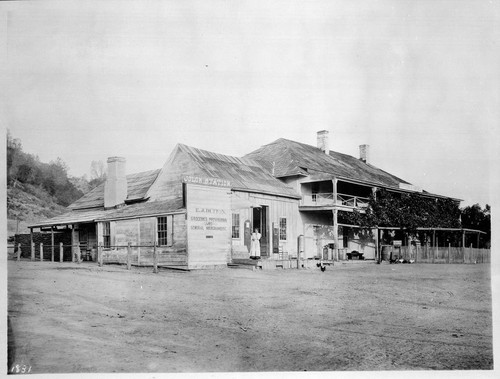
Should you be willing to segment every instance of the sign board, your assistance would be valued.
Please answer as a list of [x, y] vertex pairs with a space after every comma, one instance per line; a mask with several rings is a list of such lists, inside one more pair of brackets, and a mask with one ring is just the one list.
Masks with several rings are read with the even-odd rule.
[[231, 237], [232, 215], [230, 205], [230, 197], [226, 188], [218, 188], [214, 186], [207, 186], [192, 184], [188, 184], [186, 192], [187, 206], [186, 224], [187, 227], [189, 266], [192, 267], [217, 264], [227, 264], [227, 257], [231, 251]]
[[216, 178], [203, 177], [188, 175], [187, 175], [183, 177], [183, 182], [185, 183], [189, 183], [203, 185], [219, 187], [231, 187], [231, 185], [230, 181], [224, 179]]

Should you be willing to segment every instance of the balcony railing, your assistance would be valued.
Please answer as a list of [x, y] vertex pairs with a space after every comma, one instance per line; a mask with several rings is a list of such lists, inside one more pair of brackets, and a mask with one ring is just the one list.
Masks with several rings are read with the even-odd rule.
[[354, 196], [345, 194], [337, 194], [336, 200], [333, 193], [317, 193], [309, 195], [303, 195], [303, 198], [301, 202], [301, 206], [330, 206], [339, 205], [354, 208], [366, 208], [368, 205], [369, 199], [365, 197]]

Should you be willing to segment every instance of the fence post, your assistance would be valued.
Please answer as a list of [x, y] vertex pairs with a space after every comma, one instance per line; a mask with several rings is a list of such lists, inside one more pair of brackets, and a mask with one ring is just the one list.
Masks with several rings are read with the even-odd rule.
[[101, 267], [102, 267], [102, 242], [99, 242], [98, 246], [97, 255], [98, 266]]
[[153, 246], [153, 271], [154, 273], [158, 273], [158, 256], [157, 254], [156, 241]]
[[40, 243], [40, 261], [43, 262], [43, 243]]
[[17, 261], [20, 261], [21, 251], [21, 245], [19, 242], [17, 252]]
[[130, 270], [131, 268], [131, 242], [128, 242], [127, 251], [127, 270]]
[[450, 256], [451, 244], [450, 242], [448, 246], [448, 251], [447, 262], [449, 265], [450, 261]]
[[59, 247], [60, 262], [62, 263], [63, 261], [63, 244], [64, 243], [60, 242]]
[[[473, 253], [472, 246], [472, 242], [470, 245], [470, 250], [469, 250], [471, 255], [471, 259], [472, 257], [472, 255], [474, 255], [474, 263], [477, 263], [477, 255], [475, 251], [474, 254], [471, 254]], [[471, 260], [472, 262], [472, 258]]]
[[33, 241], [31, 244], [31, 261], [34, 261], [35, 259], [35, 244]]
[[78, 245], [76, 245], [76, 259], [78, 264], [82, 263], [81, 262], [81, 255], [80, 246]]

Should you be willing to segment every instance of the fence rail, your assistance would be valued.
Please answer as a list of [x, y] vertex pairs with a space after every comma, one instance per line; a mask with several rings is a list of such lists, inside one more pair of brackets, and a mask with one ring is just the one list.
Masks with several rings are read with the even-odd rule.
[[126, 264], [129, 271], [132, 265], [149, 266], [153, 266], [153, 272], [158, 273], [158, 266], [172, 266], [187, 267], [187, 253], [185, 248], [174, 248], [171, 246], [161, 246], [154, 244], [132, 245], [133, 244], [107, 246], [106, 248], [101, 244], [83, 250], [80, 245], [63, 245], [63, 243], [56, 245], [38, 244], [32, 243], [31, 246], [19, 244], [15, 245], [8, 245], [8, 258], [20, 261], [22, 256], [25, 259], [54, 262], [57, 258], [59, 262], [70, 261], [80, 263], [85, 259], [96, 261], [99, 266], [116, 263], [121, 264]]
[[450, 245], [447, 247], [413, 246], [403, 246], [399, 248], [393, 248], [391, 245], [391, 251], [384, 251], [384, 247], [382, 247], [382, 259], [389, 259], [389, 253], [392, 252], [392, 259], [398, 259], [413, 260], [417, 263], [463, 263], [467, 264], [482, 263], [491, 263], [491, 249], [482, 249], [470, 247], [454, 247]]
[[316, 193], [309, 195], [304, 195], [300, 205], [309, 206], [318, 206], [339, 205], [346, 206], [354, 208], [366, 208], [368, 205], [369, 199], [365, 197], [361, 197], [352, 195], [342, 194], [337, 194], [336, 199], [333, 193]]

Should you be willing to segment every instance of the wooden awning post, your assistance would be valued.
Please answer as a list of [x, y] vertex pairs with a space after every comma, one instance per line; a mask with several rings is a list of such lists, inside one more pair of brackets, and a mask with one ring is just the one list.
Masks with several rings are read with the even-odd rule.
[[43, 243], [40, 243], [40, 261], [43, 262]]
[[[334, 257], [331, 258], [334, 259], [339, 262], [339, 257], [338, 238], [338, 210], [334, 208], [333, 213], [333, 229], [334, 235], [333, 233], [334, 241]], [[323, 246], [320, 247], [323, 248]]]
[[51, 261], [54, 262], [54, 232], [54, 228], [52, 225], [51, 227]]
[[103, 254], [102, 247], [103, 246], [102, 242], [99, 242], [98, 245], [97, 256], [98, 266], [101, 267], [102, 267], [102, 263], [103, 259], [102, 254]]
[[465, 231], [462, 231], [462, 247], [463, 259], [463, 263], [466, 263], [465, 250]]
[[63, 244], [64, 243], [60, 242], [59, 247], [60, 263], [64, 262], [63, 261]]
[[34, 261], [35, 259], [35, 249], [33, 239], [33, 228], [30, 228], [30, 237], [31, 255], [31, 260]]
[[433, 233], [433, 251], [432, 262], [433, 264], [435, 260], [436, 250], [436, 232], [434, 228]]

